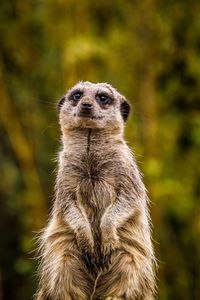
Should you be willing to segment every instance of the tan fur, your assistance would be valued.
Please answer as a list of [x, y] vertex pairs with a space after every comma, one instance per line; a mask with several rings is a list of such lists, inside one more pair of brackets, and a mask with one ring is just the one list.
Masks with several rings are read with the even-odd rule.
[[[146, 190], [143, 183], [133, 155], [124, 140], [123, 135], [124, 122], [123, 117], [123, 105], [127, 100], [108, 84], [93, 84], [89, 82], [80, 82], [68, 92], [61, 103], [59, 117], [62, 133], [63, 148], [59, 154], [55, 201], [48, 225], [44, 230], [41, 239], [40, 249], [41, 259], [39, 288], [36, 296], [36, 300], [123, 300], [152, 300], [154, 292], [154, 255], [151, 242]], [[103, 105], [97, 101], [95, 96], [101, 93], [106, 93], [112, 99], [111, 103]], [[90, 117], [82, 116], [81, 103], [92, 103], [93, 107]], [[71, 97], [75, 91], [81, 91], [82, 95], [80, 100], [75, 105]]]

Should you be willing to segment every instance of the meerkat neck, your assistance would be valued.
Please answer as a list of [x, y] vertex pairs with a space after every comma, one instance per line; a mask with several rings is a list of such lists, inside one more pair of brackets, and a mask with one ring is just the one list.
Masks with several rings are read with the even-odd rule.
[[92, 129], [88, 129], [87, 143], [87, 152], [88, 154], [90, 150], [91, 138]]
[[62, 139], [64, 147], [64, 149], [69, 149], [69, 145], [71, 147], [78, 147], [82, 146], [82, 148], [86, 148], [88, 153], [90, 151], [91, 147], [95, 147], [96, 146], [100, 147], [106, 144], [108, 147], [109, 143], [111, 145], [122, 143], [124, 143], [123, 132], [122, 130], [114, 131], [113, 129], [112, 131], [105, 129], [99, 129], [83, 128], [85, 129], [73, 130], [72, 132], [72, 130], [64, 134]]

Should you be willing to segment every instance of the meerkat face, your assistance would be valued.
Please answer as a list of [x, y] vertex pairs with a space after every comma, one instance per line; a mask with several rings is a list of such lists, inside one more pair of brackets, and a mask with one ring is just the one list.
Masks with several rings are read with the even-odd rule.
[[99, 83], [95, 84], [88, 82], [80, 82], [70, 89], [64, 97], [60, 101], [58, 105], [59, 115], [60, 119], [60, 123], [62, 130], [66, 129], [85, 128], [92, 128], [96, 129], [107, 128], [110, 130], [119, 128], [120, 130], [123, 126], [123, 123], [127, 120], [130, 110], [130, 106], [125, 98], [115, 89], [111, 85], [104, 83]]

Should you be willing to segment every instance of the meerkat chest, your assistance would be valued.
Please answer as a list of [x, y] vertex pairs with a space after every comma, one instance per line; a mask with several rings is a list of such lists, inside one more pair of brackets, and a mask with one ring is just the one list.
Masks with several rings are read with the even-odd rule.
[[78, 187], [78, 199], [86, 206], [95, 207], [99, 209], [106, 209], [109, 205], [115, 201], [117, 188], [117, 179], [116, 172], [117, 170], [116, 165], [113, 159], [107, 155], [103, 156], [97, 153], [92, 153], [86, 156], [84, 163], [83, 168], [80, 180]]
[[120, 164], [118, 159], [115, 155], [111, 154], [107, 154], [103, 155], [99, 153], [92, 152], [89, 154], [83, 154], [78, 157], [69, 159], [65, 169], [65, 173], [68, 178], [66, 178], [66, 183], [68, 184], [69, 188], [75, 191], [77, 200], [78, 202], [89, 209], [95, 208], [99, 210], [106, 209], [109, 205], [115, 201], [117, 192], [118, 178], [117, 174], [118, 174]]

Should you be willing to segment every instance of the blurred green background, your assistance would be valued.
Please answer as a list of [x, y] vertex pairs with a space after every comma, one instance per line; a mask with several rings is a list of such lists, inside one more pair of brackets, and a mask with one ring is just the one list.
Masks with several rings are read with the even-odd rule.
[[1, 0], [0, 46], [0, 135], [1, 139], [0, 150], [1, 177], [0, 182], [0, 300], [23, 300], [32, 298], [37, 284], [37, 265], [34, 259], [34, 250], [36, 246], [33, 238], [44, 225], [52, 203], [56, 164], [55, 159], [60, 146], [60, 135], [57, 116], [56, 103], [69, 87], [80, 80], [89, 80], [95, 82], [109, 82], [119, 89], [131, 101], [133, 109], [126, 128], [126, 139], [135, 152], [146, 183], [151, 201], [151, 211], [155, 249], [158, 260], [158, 300], [200, 299], [200, 165], [198, 159], [200, 149], [200, 2], [193, 0], [157, 0], [118, 0], [114, 1], [70, 0], [45, 1], [41, 0]]

